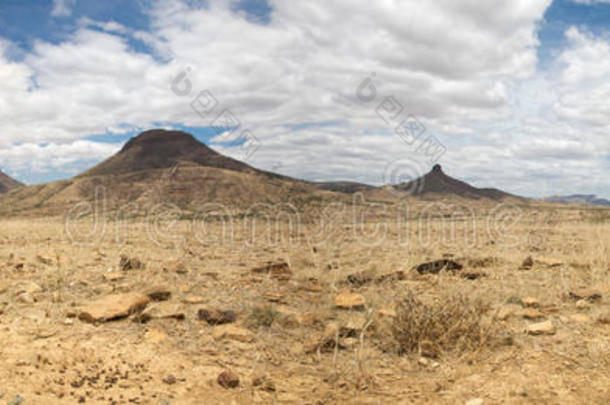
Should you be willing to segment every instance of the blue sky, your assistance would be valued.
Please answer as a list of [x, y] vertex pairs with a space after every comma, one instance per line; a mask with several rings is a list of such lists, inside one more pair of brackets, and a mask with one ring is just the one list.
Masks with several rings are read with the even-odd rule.
[[[533, 0], [474, 2], [467, 0], [424, 4], [409, 0], [375, 4], [315, 0], [302, 4], [270, 0], [139, 0], [135, 1], [53, 0], [0, 0], [0, 101], [0, 167], [23, 182], [36, 183], [71, 177], [116, 152], [131, 136], [151, 127], [170, 127], [189, 131], [202, 141], [235, 158], [246, 158], [255, 166], [310, 180], [350, 180], [381, 184], [393, 181], [392, 168], [403, 161], [407, 177], [422, 174], [434, 163], [442, 163], [449, 173], [482, 186], [496, 186], [518, 194], [536, 196], [559, 193], [595, 193], [610, 197], [610, 184], [603, 181], [610, 155], [608, 106], [610, 70], [608, 64], [610, 5], [606, 0]], [[212, 127], [213, 117], [197, 114], [191, 106], [196, 96], [208, 89], [218, 102], [214, 115], [228, 109], [240, 122], [238, 133], [245, 130], [263, 145], [252, 155], [244, 155], [244, 143], [224, 142]], [[438, 140], [447, 151], [435, 157], [421, 155], [423, 150], [396, 135], [396, 123], [380, 117], [380, 102], [389, 95], [400, 102], [402, 115], [416, 117], [425, 127], [425, 138]], [[379, 98], [367, 106], [353, 95], [370, 73]], [[182, 71], [192, 88], [187, 97], [174, 94], [170, 88]]]

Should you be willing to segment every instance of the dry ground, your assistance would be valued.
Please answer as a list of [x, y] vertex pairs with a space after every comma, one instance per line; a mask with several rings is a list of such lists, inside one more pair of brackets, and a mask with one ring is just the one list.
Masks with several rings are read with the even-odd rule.
[[[62, 219], [3, 220], [0, 235], [0, 392], [6, 402], [21, 396], [25, 404], [88, 403], [196, 404], [207, 403], [463, 403], [480, 397], [485, 404], [518, 403], [561, 403], [610, 404], [610, 227], [603, 212], [565, 209], [548, 217], [548, 208], [528, 211], [527, 219], [509, 227], [490, 225], [484, 217], [473, 222], [474, 231], [442, 238], [445, 221], [411, 222], [407, 239], [399, 237], [401, 229], [389, 222], [385, 239], [360, 237], [348, 220], [342, 220], [330, 231], [308, 240], [318, 229], [311, 223], [289, 233], [284, 222], [279, 242], [266, 240], [258, 227], [253, 238], [242, 229], [243, 221], [236, 221], [233, 236], [222, 239], [222, 224], [209, 224], [205, 235], [184, 220], [169, 228], [148, 226], [144, 220], [121, 226], [108, 222], [103, 238], [88, 245], [75, 244], [68, 236], [101, 235], [88, 221], [71, 226], [68, 235]], [[431, 304], [465, 295], [464, 305], [481, 298], [489, 307], [476, 307], [490, 336], [459, 351], [447, 346], [432, 354], [420, 349], [398, 356], [391, 331], [396, 304], [409, 295]], [[92, 325], [73, 317], [81, 305], [115, 292], [141, 291], [153, 285], [164, 285], [173, 293], [169, 302], [185, 313], [185, 320], [155, 319], [145, 323], [130, 318]], [[229, 309], [237, 312], [237, 324], [252, 332], [253, 341], [213, 338], [214, 327], [196, 318], [199, 308]], [[419, 275], [412, 266], [442, 257], [455, 259], [466, 265], [462, 272], [484, 272], [488, 276], [471, 281], [456, 274]], [[353, 337], [341, 338], [340, 346], [306, 352], [332, 325], [345, 326], [352, 318], [368, 326]], [[541, 320], [551, 320], [557, 329], [554, 335], [532, 336], [524, 332], [528, 325], [541, 321], [522, 318], [521, 298], [537, 298]], [[359, 312], [334, 307], [335, 295], [347, 290], [363, 295], [367, 307]], [[251, 270], [268, 261], [289, 263], [293, 277], [283, 281]], [[118, 271], [121, 255], [140, 258], [147, 268], [122, 272], [121, 279], [108, 281], [103, 276]], [[346, 276], [365, 270], [377, 276], [404, 271], [403, 276], [356, 285], [347, 283]], [[601, 301], [577, 303], [568, 292], [584, 287], [601, 291]], [[225, 369], [239, 376], [240, 386], [229, 390], [219, 386], [216, 377]], [[175, 258], [188, 268], [187, 275], [164, 269], [164, 263]], [[519, 269], [527, 255], [536, 259], [531, 270]], [[203, 303], [187, 304], [186, 297], [201, 296]], [[363, 229], [373, 233], [375, 225], [369, 222]], [[20, 292], [29, 290], [33, 303]], [[467, 225], [458, 222], [458, 232]]]

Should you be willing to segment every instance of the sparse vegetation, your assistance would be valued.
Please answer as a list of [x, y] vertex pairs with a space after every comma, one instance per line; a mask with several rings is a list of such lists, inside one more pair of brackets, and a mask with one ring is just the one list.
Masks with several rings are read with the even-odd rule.
[[405, 354], [418, 353], [436, 357], [444, 352], [462, 352], [475, 350], [488, 340], [490, 328], [485, 322], [485, 316], [490, 308], [489, 304], [485, 303], [479, 299], [471, 299], [460, 293], [445, 293], [433, 300], [426, 302], [416, 298], [413, 293], [409, 292], [406, 297], [400, 301], [396, 311], [397, 315], [392, 326], [392, 334], [390, 338], [394, 340], [398, 354]]

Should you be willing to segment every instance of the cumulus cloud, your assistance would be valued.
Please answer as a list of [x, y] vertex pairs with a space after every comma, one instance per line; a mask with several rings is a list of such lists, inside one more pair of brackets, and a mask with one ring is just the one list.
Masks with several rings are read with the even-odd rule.
[[[567, 34], [570, 43], [550, 72], [537, 72], [537, 29], [551, 0], [479, 1], [474, 0], [421, 2], [415, 0], [368, 2], [313, 0], [306, 2], [268, 1], [273, 10], [267, 25], [235, 12], [233, 2], [210, 0], [204, 6], [175, 0], [156, 3], [149, 13], [151, 31], [136, 31], [111, 21], [80, 20], [73, 36], [58, 45], [39, 40], [20, 64], [0, 56], [0, 147], [10, 151], [23, 144], [73, 145], [87, 135], [150, 127], [159, 123], [207, 127], [223, 109], [228, 109], [263, 143], [250, 162], [256, 166], [314, 180], [345, 179], [384, 184], [386, 168], [398, 159], [422, 157], [393, 131], [397, 123], [386, 123], [375, 110], [385, 97], [391, 96], [402, 105], [402, 114], [415, 116], [426, 129], [425, 136], [435, 135], [448, 148], [442, 162], [456, 175], [467, 177], [481, 185], [493, 184], [530, 195], [539, 192], [539, 179], [548, 179], [559, 161], [572, 172], [566, 185], [599, 162], [606, 148], [598, 134], [582, 140], [582, 129], [607, 126], [607, 101], [608, 42], [573, 27]], [[220, 105], [205, 117], [191, 110], [191, 102], [202, 90], [210, 90]], [[378, 96], [367, 104], [356, 97], [357, 88], [369, 76]], [[172, 83], [181, 72], [188, 92], [177, 95], [171, 89]], [[239, 149], [218, 145], [219, 151], [240, 158]], [[144, 43], [152, 53], [137, 52], [133, 47], [134, 40]], [[110, 155], [110, 148], [103, 147], [95, 156]], [[592, 95], [596, 101], [583, 102], [582, 94]], [[10, 162], [19, 166], [19, 154]], [[424, 158], [422, 172], [430, 166]]]
[[53, 0], [53, 7], [51, 12], [51, 16], [56, 17], [66, 17], [72, 15], [72, 9], [76, 3], [76, 0]]

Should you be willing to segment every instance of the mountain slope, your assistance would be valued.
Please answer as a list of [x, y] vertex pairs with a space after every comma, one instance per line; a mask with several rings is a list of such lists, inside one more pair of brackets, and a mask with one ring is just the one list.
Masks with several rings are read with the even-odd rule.
[[7, 192], [24, 186], [23, 184], [16, 180], [10, 177], [1, 171], [0, 172], [0, 193], [5, 193]]
[[458, 180], [446, 175], [443, 171], [441, 165], [435, 165], [431, 172], [421, 177], [410, 182], [395, 185], [394, 189], [413, 196], [437, 195], [442, 196], [457, 196], [467, 199], [484, 199], [499, 200], [510, 197], [517, 197], [494, 188], [476, 188], [462, 181]]
[[130, 205], [129, 210], [147, 209], [160, 204], [170, 204], [186, 210], [195, 211], [205, 204], [211, 202], [223, 205], [229, 210], [234, 208], [247, 209], [254, 204], [274, 204], [283, 202], [302, 203], [312, 200], [320, 200], [335, 194], [329, 191], [318, 190], [313, 184], [256, 169], [246, 164], [217, 153], [184, 132], [174, 131], [154, 130], [145, 132], [133, 138], [116, 154], [103, 162], [72, 179], [16, 189], [0, 197], [0, 214], [47, 215], [64, 214], [80, 203], [103, 199], [103, 205], [107, 211], [121, 210]]
[[183, 163], [190, 163], [203, 166], [238, 171], [254, 170], [251, 167], [241, 162], [222, 155], [214, 151], [195, 139], [192, 135], [179, 131], [169, 131], [158, 129], [144, 132], [128, 141], [120, 152], [77, 177], [86, 177], [106, 175], [120, 175], [139, 171], [170, 168]]

